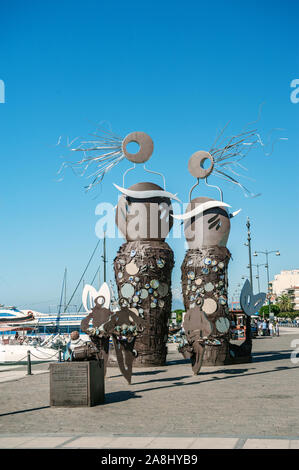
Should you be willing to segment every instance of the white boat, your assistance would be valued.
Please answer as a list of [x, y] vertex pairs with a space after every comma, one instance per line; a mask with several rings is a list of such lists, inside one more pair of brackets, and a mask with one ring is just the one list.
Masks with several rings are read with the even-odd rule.
[[32, 363], [55, 361], [57, 362], [59, 354], [59, 351], [52, 348], [43, 347], [24, 344], [20, 345], [16, 344], [0, 344], [0, 363], [4, 364], [26, 363], [27, 359], [28, 351], [30, 351], [30, 358]]

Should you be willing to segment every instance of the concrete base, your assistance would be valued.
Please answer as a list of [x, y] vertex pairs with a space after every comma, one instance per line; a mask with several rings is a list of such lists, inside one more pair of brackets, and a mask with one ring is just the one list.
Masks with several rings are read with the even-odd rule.
[[104, 375], [104, 360], [99, 361], [79, 362], [50, 363], [50, 405], [62, 407], [75, 407], [94, 406], [104, 403], [105, 398]]

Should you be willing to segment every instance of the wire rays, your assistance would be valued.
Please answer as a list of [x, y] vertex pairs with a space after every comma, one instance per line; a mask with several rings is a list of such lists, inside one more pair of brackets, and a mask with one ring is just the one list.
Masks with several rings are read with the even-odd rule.
[[[238, 173], [233, 167], [239, 167], [247, 171], [246, 167], [242, 166], [239, 162], [246, 157], [249, 152], [259, 144], [259, 137], [257, 133], [257, 129], [249, 130], [225, 139], [223, 136], [225, 130], [228, 124], [227, 124], [220, 133], [209, 152], [212, 156], [214, 161], [214, 168], [213, 173], [224, 180], [237, 185], [242, 188], [246, 196], [255, 197], [258, 195], [254, 194], [242, 184], [234, 176], [240, 177], [245, 176]], [[227, 173], [232, 173], [234, 177]], [[218, 140], [219, 142], [216, 147]]]
[[[90, 135], [94, 137], [90, 140], [82, 140], [78, 147], [71, 148], [71, 151], [78, 152], [83, 152], [84, 156], [79, 162], [64, 162], [58, 172], [61, 173], [66, 167], [70, 167], [75, 173], [92, 179], [89, 185], [85, 186], [86, 192], [93, 188], [102, 181], [106, 173], [108, 172], [125, 158], [122, 147], [123, 138], [120, 137], [105, 129], [99, 128], [96, 133]], [[89, 171], [92, 167], [95, 171], [91, 173]]]

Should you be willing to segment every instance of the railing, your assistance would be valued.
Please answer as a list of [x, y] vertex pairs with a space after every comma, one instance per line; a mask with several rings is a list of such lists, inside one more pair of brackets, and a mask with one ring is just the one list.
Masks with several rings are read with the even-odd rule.
[[28, 350], [26, 356], [25, 356], [17, 361], [10, 361], [6, 364], [8, 364], [11, 366], [24, 363], [24, 361], [27, 357], [26, 363], [27, 367], [27, 374], [25, 375], [33, 375], [32, 372], [32, 365], [31, 356], [45, 363], [50, 362], [53, 357], [57, 356], [57, 351], [58, 353], [58, 361], [56, 362], [63, 362], [62, 351], [60, 347], [59, 347], [52, 356], [46, 357], [48, 358], [42, 357], [42, 358], [33, 353], [32, 351]]

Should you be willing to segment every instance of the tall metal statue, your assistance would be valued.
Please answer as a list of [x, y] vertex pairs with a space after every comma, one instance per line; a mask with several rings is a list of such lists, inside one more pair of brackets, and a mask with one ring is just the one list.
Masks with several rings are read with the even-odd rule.
[[[196, 178], [197, 182], [191, 189], [189, 195], [189, 202], [185, 214], [173, 216], [184, 222], [184, 232], [188, 247], [181, 269], [181, 275], [183, 296], [186, 312], [183, 325], [187, 342], [179, 347], [183, 355], [191, 359], [194, 374], [198, 374], [202, 365], [222, 365], [231, 362], [231, 357], [237, 354], [230, 349], [230, 324], [228, 302], [228, 265], [231, 255], [226, 246], [230, 231], [230, 219], [239, 213], [239, 211], [232, 213], [228, 212], [229, 205], [223, 201], [223, 194], [220, 188], [208, 184], [207, 179], [212, 173], [241, 187], [247, 195], [251, 193], [235, 178], [229, 175], [227, 171], [232, 170], [231, 165], [236, 163], [245, 156], [243, 149], [256, 144], [256, 135], [254, 130], [231, 138], [222, 148], [213, 148], [210, 152], [202, 151], [195, 152], [189, 160], [188, 169], [192, 176]], [[218, 189], [220, 193], [220, 201], [203, 196], [192, 199], [192, 193], [201, 180], [205, 180], [206, 186]]]
[[[179, 199], [166, 190], [164, 176], [146, 168], [145, 164], [152, 155], [154, 147], [151, 137], [143, 132], [134, 132], [128, 135], [124, 139], [107, 131], [94, 135], [94, 139], [81, 142], [79, 146], [72, 150], [84, 152], [84, 157], [78, 162], [71, 165], [73, 169], [83, 170], [82, 174], [86, 174], [92, 166], [97, 170], [88, 176], [93, 179], [87, 187], [87, 191], [103, 181], [104, 175], [126, 158], [135, 164], [123, 174], [123, 186], [114, 185], [121, 194], [116, 209], [116, 223], [122, 235], [126, 241], [120, 248], [114, 260], [115, 277], [118, 291], [120, 311], [129, 310], [139, 318], [143, 320], [143, 331], [136, 339], [135, 349], [138, 353], [135, 364], [148, 366], [163, 365], [166, 359], [167, 349], [166, 345], [168, 336], [168, 321], [171, 310], [172, 297], [171, 290], [171, 275], [174, 264], [173, 252], [165, 240], [173, 224], [171, 199]], [[147, 173], [160, 175], [163, 179], [164, 188], [150, 181], [137, 183], [125, 189], [125, 177], [127, 173], [135, 168], [137, 164], [143, 164]], [[133, 142], [139, 145], [139, 150], [135, 153], [130, 153], [128, 147]]]
[[[173, 252], [165, 240], [172, 227], [173, 221], [171, 217], [172, 211], [171, 199], [177, 199], [177, 197], [156, 184], [149, 182], [140, 182], [128, 188], [116, 186], [121, 193], [116, 212], [116, 224], [126, 241], [120, 248], [114, 261], [115, 276], [118, 289], [120, 307], [129, 309], [144, 319], [144, 331], [136, 340], [136, 348], [138, 355], [135, 361], [135, 365], [155, 366], [165, 364], [167, 351], [168, 323], [172, 300], [171, 287], [171, 275], [174, 264]], [[134, 132], [126, 137], [123, 142], [123, 151], [128, 160], [135, 164], [144, 164], [150, 157], [153, 151], [153, 143], [150, 137], [142, 132]], [[137, 142], [140, 147], [139, 153], [131, 154], [127, 151], [127, 145], [131, 142]]]

